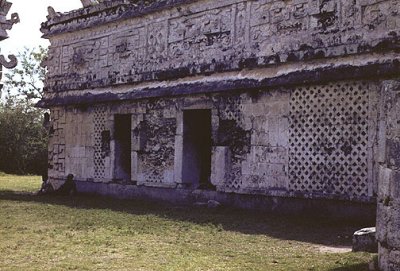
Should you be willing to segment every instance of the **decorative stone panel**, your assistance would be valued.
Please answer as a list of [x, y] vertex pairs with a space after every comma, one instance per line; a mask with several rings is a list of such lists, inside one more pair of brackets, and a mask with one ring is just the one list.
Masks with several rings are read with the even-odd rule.
[[175, 105], [170, 101], [159, 99], [161, 100], [145, 101], [146, 109], [143, 119], [137, 126], [133, 128], [134, 141], [139, 145], [137, 153], [138, 166], [139, 170], [137, 183], [155, 186], [161, 186], [170, 184], [174, 182], [174, 164], [175, 142], [175, 137], [177, 125]]
[[65, 176], [65, 162], [66, 154], [65, 143], [66, 145], [65, 139], [66, 119], [65, 110], [62, 108], [53, 108], [50, 113], [51, 119], [51, 125], [49, 131], [49, 139], [48, 160], [49, 176], [56, 177]]
[[180, 78], [192, 75], [218, 73], [224, 71], [234, 71], [247, 68], [262, 67], [283, 63], [352, 55], [371, 52], [389, 52], [399, 46], [398, 41], [400, 26], [400, 12], [397, 0], [385, 0], [379, 1], [317, 0], [283, 1], [279, 0], [239, 1], [234, 0], [222, 1], [179, 1], [167, 1], [141, 6], [120, 1], [107, 2], [55, 18], [44, 24], [42, 30], [51, 41], [50, 54], [47, 64], [50, 67], [46, 83], [46, 92], [52, 92], [127, 84]]
[[105, 159], [109, 154], [109, 149], [104, 145], [108, 143], [105, 141], [106, 123], [109, 112], [107, 106], [103, 105], [98, 105], [100, 106], [95, 106], [93, 111], [94, 117], [94, 178], [97, 180], [103, 180], [106, 176], [106, 171]]
[[370, 184], [374, 169], [371, 163], [373, 158], [373, 142], [376, 138], [371, 136], [376, 129], [376, 105], [370, 104], [371, 96], [376, 96], [372, 83], [360, 82], [339, 82], [325, 85], [299, 87], [293, 90], [290, 105], [289, 164], [290, 190], [296, 192], [346, 195], [350, 197], [367, 197], [371, 195]]

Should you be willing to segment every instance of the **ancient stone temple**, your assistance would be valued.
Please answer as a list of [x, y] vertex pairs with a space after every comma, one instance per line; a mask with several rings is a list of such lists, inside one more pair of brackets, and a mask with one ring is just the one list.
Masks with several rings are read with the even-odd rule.
[[[400, 43], [400, 4], [398, 0], [220, 0], [176, 0], [138, 1], [118, 0], [114, 1], [84, 1], [84, 8], [61, 15], [50, 8], [48, 19], [42, 26], [42, 31], [51, 44], [46, 64], [48, 68], [44, 97], [38, 105], [51, 109], [49, 156], [49, 177], [55, 183], [64, 180], [68, 174], [73, 173], [81, 191], [124, 197], [148, 197], [172, 201], [187, 202], [201, 198], [216, 199], [226, 204], [269, 209], [291, 209], [297, 212], [309, 207], [331, 212], [334, 205], [342, 212], [357, 210], [351, 214], [373, 215], [378, 193], [378, 185], [387, 174], [394, 177], [398, 186], [399, 149], [400, 125], [397, 119], [399, 115]], [[383, 193], [379, 199], [380, 208], [392, 208], [392, 197]], [[381, 243], [386, 250], [400, 245], [385, 242], [386, 234]]]

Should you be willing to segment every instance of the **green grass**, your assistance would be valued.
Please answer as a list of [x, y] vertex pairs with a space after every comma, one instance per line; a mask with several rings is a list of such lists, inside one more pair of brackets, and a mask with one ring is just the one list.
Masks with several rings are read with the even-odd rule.
[[40, 177], [23, 177], [2, 174], [0, 178], [0, 270], [191, 270], [315, 270], [347, 271], [364, 270], [375, 255], [366, 253], [320, 253], [319, 246], [349, 246], [351, 242], [351, 233], [365, 225], [358, 223], [311, 219], [303, 217], [284, 217], [226, 209], [211, 210], [200, 208], [177, 207], [140, 201], [123, 201], [106, 198], [82, 196], [71, 197], [37, 196], [32, 193], [40, 187]]

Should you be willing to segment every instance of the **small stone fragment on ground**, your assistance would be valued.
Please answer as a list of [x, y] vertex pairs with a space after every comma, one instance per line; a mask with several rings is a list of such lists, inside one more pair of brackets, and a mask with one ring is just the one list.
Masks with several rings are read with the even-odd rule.
[[378, 251], [378, 246], [376, 238], [376, 230], [375, 226], [370, 228], [365, 228], [355, 232], [353, 236], [353, 252], [366, 252], [377, 253]]
[[207, 204], [207, 207], [210, 208], [217, 208], [221, 206], [221, 203], [217, 201], [213, 200], [209, 200]]

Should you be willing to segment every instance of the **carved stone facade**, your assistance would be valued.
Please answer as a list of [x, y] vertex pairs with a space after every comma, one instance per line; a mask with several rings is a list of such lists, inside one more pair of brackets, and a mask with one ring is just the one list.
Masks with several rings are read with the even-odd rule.
[[[12, 5], [13, 4], [5, 0], [0, 0], [0, 41], [4, 40], [8, 38], [7, 30], [12, 30], [10, 29], [14, 26], [13, 25], [19, 22], [19, 17], [17, 13], [12, 14], [10, 19], [7, 19], [7, 16], [11, 8]], [[8, 56], [9, 60], [8, 60], [2, 55], [0, 55], [0, 81], [2, 77], [2, 70], [3, 66], [6, 68], [11, 69], [17, 66], [17, 60], [15, 56], [14, 55], [10, 55]], [[2, 85], [0, 85], [0, 90], [1, 92]]]
[[[214, 1], [205, 5], [202, 1], [176, 1], [152, 1], [160, 3], [138, 8], [134, 5], [118, 1], [106, 2], [96, 6], [51, 19], [43, 27], [44, 35], [51, 38], [47, 92], [55, 92], [125, 84], [136, 84], [146, 81], [156, 81], [226, 71], [236, 71], [245, 68], [265, 67], [314, 59], [378, 52], [383, 48], [396, 47], [397, 33], [400, 25], [398, 0], [376, 1], [349, 1], [343, 0], [321, 1], [298, 0], [286, 1], [277, 0], [249, 1]], [[55, 34], [64, 31], [74, 31], [60, 36]], [[82, 17], [83, 13], [89, 13], [89, 17]], [[96, 22], [104, 22], [94, 27]], [[79, 18], [71, 22], [70, 18]], [[162, 4], [168, 8], [162, 9]]]
[[[48, 69], [44, 98], [38, 105], [51, 109], [51, 138], [49, 146], [49, 176], [56, 183], [72, 172], [83, 190], [121, 196], [145, 194], [150, 197], [165, 199], [174, 193], [188, 199], [200, 190], [211, 191], [206, 195], [222, 200], [239, 195], [280, 199], [300, 199], [325, 200], [332, 204], [342, 203], [373, 207], [387, 170], [395, 170], [387, 159], [387, 150], [398, 151], [388, 138], [386, 126], [391, 125], [388, 88], [400, 77], [400, 6], [398, 0], [287, 0], [187, 0], [119, 1], [84, 1], [85, 8], [63, 14], [52, 11], [42, 29], [44, 36], [50, 40], [49, 56], [46, 62]], [[381, 237], [383, 249], [396, 251], [399, 246], [385, 241], [388, 235]], [[378, 201], [386, 203], [386, 196], [380, 196]]]

